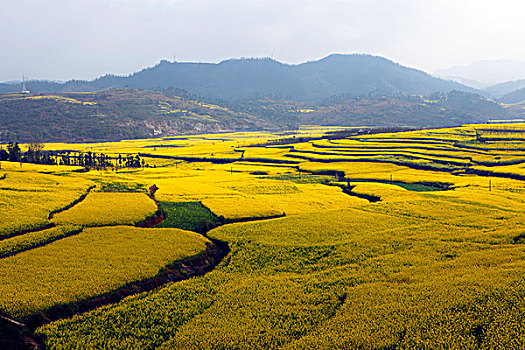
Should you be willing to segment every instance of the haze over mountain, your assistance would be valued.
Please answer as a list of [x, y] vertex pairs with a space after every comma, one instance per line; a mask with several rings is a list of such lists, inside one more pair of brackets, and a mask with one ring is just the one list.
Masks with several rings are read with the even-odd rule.
[[514, 91], [513, 91], [501, 97], [500, 101], [504, 103], [511, 104], [521, 104], [521, 105], [525, 104], [525, 87], [521, 88]]
[[525, 88], [525, 79], [510, 81], [490, 86], [482, 90], [492, 97], [499, 99], [518, 90]]
[[448, 76], [445, 75], [441, 76], [437, 76], [437, 77], [462, 84], [476, 89], [481, 89], [479, 90], [486, 89], [487, 85], [486, 83], [482, 83], [478, 81], [470, 79], [460, 77], [456, 76]]
[[459, 65], [437, 70], [435, 71], [435, 75], [444, 78], [457, 80], [464, 84], [479, 88], [486, 88], [493, 85], [525, 78], [525, 62], [510, 60], [491, 60], [477, 61], [470, 64], [461, 66]]
[[[457, 83], [433, 77], [422, 71], [402, 66], [382, 57], [356, 54], [345, 55], [334, 54], [319, 60], [296, 65], [284, 64], [270, 58], [252, 59], [234, 59], [223, 61], [217, 64], [213, 63], [172, 62], [162, 61], [156, 66], [139, 71], [126, 77], [107, 75], [91, 81], [79, 81], [75, 80], [64, 83], [27, 82], [27, 88], [39, 92], [64, 92], [95, 91], [110, 88], [134, 88], [152, 90], [161, 88], [173, 88], [182, 89], [194, 95], [230, 101], [246, 100], [263, 96], [268, 97], [283, 98], [301, 101], [313, 101], [341, 94], [364, 95], [371, 93], [390, 94], [428, 95], [437, 92], [449, 92], [454, 90], [476, 92], [476, 90]], [[19, 85], [3, 84], [0, 88], [0, 92], [19, 91]]]

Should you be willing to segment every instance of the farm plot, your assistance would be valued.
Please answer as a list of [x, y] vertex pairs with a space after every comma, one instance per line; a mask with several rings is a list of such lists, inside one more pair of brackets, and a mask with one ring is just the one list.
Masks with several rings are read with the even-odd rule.
[[84, 200], [68, 210], [56, 214], [51, 221], [58, 225], [66, 224], [84, 226], [82, 227], [99, 226], [106, 226], [124, 224], [135, 224], [154, 214], [157, 210], [155, 203], [145, 193], [116, 193], [94, 192], [88, 195]]
[[175, 229], [145, 229], [127, 226], [114, 226], [110, 227], [87, 228], [80, 234], [62, 239], [45, 246], [20, 253], [11, 257], [0, 259], [0, 309], [3, 314], [23, 321], [37, 314], [59, 306], [78, 302], [113, 291], [130, 283], [150, 278], [158, 274], [161, 269], [175, 261], [197, 254], [206, 248], [207, 239], [196, 233]]
[[[120, 340], [123, 348], [204, 349], [246, 347], [259, 349], [281, 347], [289, 349], [317, 348], [321, 349], [362, 347], [369, 348], [399, 346], [404, 349], [427, 344], [450, 344], [462, 348], [477, 344], [477, 335], [472, 329], [481, 329], [489, 335], [488, 344], [500, 342], [504, 347], [523, 340], [519, 324], [519, 313], [513, 305], [525, 305], [519, 296], [525, 289], [522, 277], [525, 267], [521, 246], [509, 244], [507, 237], [500, 236], [487, 241], [496, 216], [505, 215], [508, 220], [521, 220], [521, 213], [509, 213], [497, 208], [487, 209], [476, 217], [476, 225], [465, 227], [480, 208], [476, 203], [462, 205], [463, 217], [441, 222], [460, 208], [449, 208], [423, 196], [420, 200], [408, 204], [403, 208], [409, 213], [418, 207], [422, 213], [426, 204], [431, 216], [428, 220], [419, 214], [398, 216], [399, 209], [383, 210], [384, 201], [373, 205], [380, 213], [353, 209], [326, 211], [264, 221], [223, 226], [209, 232], [210, 236], [229, 242], [232, 249], [230, 256], [219, 268], [203, 277], [167, 286], [156, 292], [137, 296], [112, 307], [96, 310], [70, 320], [58, 321], [40, 328], [38, 332], [47, 336], [47, 345], [54, 349], [65, 349], [73, 344], [80, 348], [112, 347]], [[109, 319], [123, 320], [117, 327], [103, 322]]]
[[79, 232], [79, 227], [68, 225], [63, 225], [65, 226], [54, 227], [47, 229], [28, 233], [0, 241], [0, 258], [16, 254], [23, 251], [38, 247]]
[[218, 226], [224, 222], [213, 213], [200, 202], [159, 202], [161, 209], [165, 216], [165, 218], [161, 223], [156, 225], [156, 227], [168, 227], [177, 228], [197, 232], [205, 232], [209, 229]]
[[15, 234], [20, 231], [38, 228], [49, 224], [48, 217], [51, 212], [65, 207], [74, 201], [87, 191], [87, 189], [95, 183], [78, 177], [59, 176], [41, 173], [38, 168], [25, 164], [26, 170], [9, 170], [4, 168], [5, 177], [0, 183], [0, 238]]
[[[279, 215], [296, 215], [301, 213], [321, 211], [340, 208], [348, 208], [353, 206], [367, 204], [365, 200], [344, 194], [340, 188], [327, 186], [320, 184], [299, 184], [293, 185], [286, 181], [282, 181], [286, 186], [273, 187], [269, 186], [264, 188], [258, 187], [256, 181], [253, 185], [253, 190], [246, 186], [243, 190], [244, 195], [240, 196], [214, 197], [203, 200], [203, 204], [207, 206], [215, 213], [229, 219], [236, 219], [246, 217], [263, 217]], [[278, 189], [282, 190], [282, 193], [274, 192]]]

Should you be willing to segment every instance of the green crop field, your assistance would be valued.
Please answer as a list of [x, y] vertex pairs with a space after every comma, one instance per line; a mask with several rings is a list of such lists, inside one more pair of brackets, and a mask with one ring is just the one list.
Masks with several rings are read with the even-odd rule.
[[[516, 137], [525, 127], [490, 124], [431, 130], [335, 137], [316, 129], [316, 138], [302, 140], [298, 137], [259, 133], [210, 134], [96, 144], [48, 144], [45, 149], [102, 152], [109, 156], [140, 154], [152, 166], [140, 168], [94, 169], [80, 173], [77, 168], [1, 162], [0, 203], [3, 218], [14, 218], [0, 223], [0, 267], [0, 314], [22, 322], [36, 320], [30, 335], [48, 349], [518, 349], [525, 347], [525, 228], [525, 147]], [[78, 313], [56, 318], [58, 309], [106, 296], [134, 283], [150, 280], [177, 264], [183, 271], [200, 270], [182, 281], [161, 283], [104, 306], [94, 305]], [[142, 222], [146, 228], [129, 226]], [[223, 252], [211, 258], [211, 251]]]
[[198, 232], [202, 232], [221, 224], [221, 219], [215, 215], [206, 207], [199, 202], [177, 202], [173, 203], [169, 202], [160, 202], [161, 209], [165, 216], [164, 220], [155, 227], [171, 227]]

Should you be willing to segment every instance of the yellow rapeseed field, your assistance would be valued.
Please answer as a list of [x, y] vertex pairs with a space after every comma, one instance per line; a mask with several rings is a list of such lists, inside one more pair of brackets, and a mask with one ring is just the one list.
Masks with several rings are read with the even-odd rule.
[[65, 237], [71, 234], [77, 233], [79, 231], [79, 227], [67, 225], [55, 227], [39, 231], [27, 233], [23, 235], [16, 236], [8, 239], [0, 240], [0, 258], [16, 254], [22, 251], [28, 250], [43, 245], [48, 244], [54, 241]]
[[23, 252], [11, 257], [0, 259], [0, 309], [3, 314], [22, 320], [29, 316], [57, 305], [65, 305], [69, 303], [83, 300], [112, 291], [128, 283], [152, 277], [168, 264], [196, 254], [205, 249], [208, 240], [196, 233], [175, 229], [146, 229], [127, 226], [113, 226], [111, 227], [87, 228], [80, 234], [59, 240], [48, 245]]
[[242, 189], [243, 196], [213, 197], [202, 200], [203, 204], [210, 208], [216, 215], [222, 215], [227, 218], [260, 217], [284, 214], [289, 215], [294, 215], [307, 212], [317, 212], [332, 209], [345, 208], [367, 203], [365, 200], [343, 194], [340, 188], [317, 184], [298, 184], [293, 187], [295, 190], [286, 191], [286, 187], [284, 187], [282, 192], [273, 192], [276, 188], [269, 187], [271, 191], [259, 193], [262, 188], [255, 186], [253, 188], [253, 195], [250, 195], [250, 187]]
[[68, 224], [86, 227], [93, 226], [103, 226], [123, 224], [134, 224], [139, 222], [154, 214], [157, 209], [156, 205], [146, 194], [140, 193], [115, 193], [93, 192], [88, 195], [83, 201], [66, 211], [57, 214], [50, 220], [57, 225]]
[[[60, 176], [44, 173], [47, 168], [26, 164], [21, 167], [16, 163], [2, 162], [2, 169], [0, 173], [6, 175], [0, 182], [0, 237], [13, 234], [19, 231], [41, 227], [49, 223], [48, 217], [51, 212], [65, 207], [74, 201], [88, 190], [87, 189], [95, 183], [80, 177]], [[63, 168], [56, 171], [64, 171]]]
[[[168, 285], [77, 316], [43, 325], [37, 331], [49, 349], [429, 349], [519, 349], [525, 347], [525, 247], [525, 199], [525, 146], [511, 137], [524, 127], [519, 124], [509, 131], [500, 125], [486, 124], [434, 130], [357, 135], [341, 139], [327, 138], [294, 143], [292, 134], [252, 133], [209, 134], [98, 144], [46, 145], [50, 149], [90, 150], [111, 155], [141, 153], [168, 158], [149, 158], [156, 167], [74, 173], [61, 168], [54, 174], [10, 164], [0, 171], [8, 174], [0, 186], [28, 189], [18, 196], [0, 196], [4, 203], [38, 203], [40, 193], [23, 184], [59, 178], [83, 182], [73, 199], [92, 183], [98, 188], [73, 207], [50, 220], [60, 228], [66, 224], [85, 226], [132, 224], [155, 212], [155, 204], [143, 191], [154, 183], [159, 188], [154, 197], [172, 211], [184, 215], [195, 208], [206, 213], [206, 220], [187, 226], [210, 229], [206, 236], [227, 243], [231, 251], [217, 267], [204, 275]], [[0, 260], [3, 296], [0, 301], [2, 312], [20, 319], [56, 305], [111, 291], [129, 281], [151, 276], [171, 260], [202, 251], [207, 239], [192, 234], [191, 244], [171, 237], [168, 231], [118, 226], [87, 229], [83, 232]], [[305, 127], [294, 136], [320, 135], [329, 128]], [[20, 213], [20, 217], [45, 223], [45, 214]], [[8, 186], [3, 183], [15, 172], [28, 179]], [[35, 233], [22, 242], [45, 242], [47, 235]], [[122, 188], [142, 193], [94, 192], [105, 188]], [[486, 135], [499, 134], [503, 140], [482, 140], [479, 129]], [[234, 223], [219, 216], [240, 221], [261, 219]]]

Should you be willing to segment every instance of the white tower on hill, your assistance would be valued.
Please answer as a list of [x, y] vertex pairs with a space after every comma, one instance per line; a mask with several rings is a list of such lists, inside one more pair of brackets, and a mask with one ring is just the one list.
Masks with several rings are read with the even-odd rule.
[[21, 93], [25, 94], [29, 94], [30, 92], [31, 91], [27, 90], [25, 83], [25, 77], [22, 77], [22, 82]]

